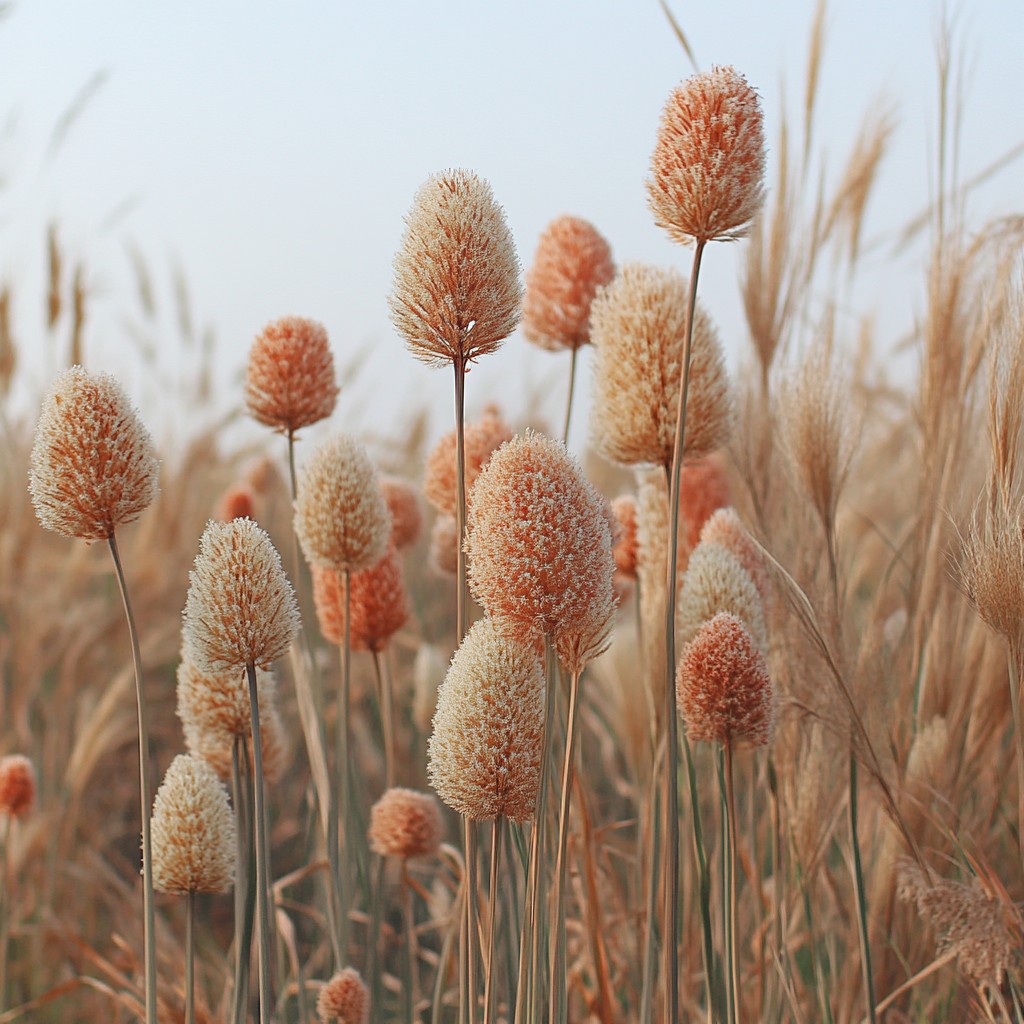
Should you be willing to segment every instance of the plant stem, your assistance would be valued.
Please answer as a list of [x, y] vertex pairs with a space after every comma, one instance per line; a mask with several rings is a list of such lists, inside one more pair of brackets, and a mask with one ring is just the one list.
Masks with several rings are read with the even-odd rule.
[[499, 814], [493, 821], [489, 884], [489, 915], [488, 946], [485, 973], [484, 1024], [492, 1024], [495, 1004], [495, 978], [496, 972], [494, 959], [495, 945], [495, 934], [497, 919], [498, 887], [498, 871], [501, 847], [503, 836], [504, 816]]
[[563, 443], [567, 445], [571, 421], [576, 378], [577, 362], [579, 346], [575, 346], [571, 349], [570, 376], [566, 409], [563, 433]]
[[390, 679], [383, 663], [381, 652], [372, 651], [378, 689], [381, 723], [385, 760], [385, 789], [391, 789], [395, 784], [395, 747], [393, 703]]
[[733, 1024], [738, 1024], [742, 1020], [737, 949], [738, 901], [737, 897], [738, 833], [735, 800], [733, 766], [733, 751], [731, 742], [725, 742], [724, 747], [724, 773], [727, 826], [727, 889], [728, 911], [727, 946], [726, 951], [730, 990], [730, 1018]]
[[185, 939], [186, 951], [185, 977], [186, 997], [186, 1024], [195, 1024], [195, 1006], [194, 951], [194, 910], [195, 894], [192, 890], [186, 894], [186, 935]]
[[236, 874], [234, 890], [235, 917], [234, 1024], [245, 1024], [248, 1019], [249, 980], [255, 897], [251, 812], [250, 801], [252, 790], [247, 778], [249, 759], [247, 744], [243, 735], [236, 735], [232, 745], [232, 800], [236, 815]]
[[870, 950], [867, 915], [867, 904], [858, 833], [857, 798], [857, 764], [851, 736], [849, 763], [849, 822], [853, 859], [854, 882], [856, 891], [858, 915], [858, 927], [861, 949], [862, 968], [869, 1023], [876, 1024], [876, 1006]]
[[347, 567], [340, 570], [343, 591], [342, 604], [344, 611], [343, 639], [339, 649], [340, 673], [336, 723], [335, 759], [338, 783], [333, 792], [333, 800], [336, 806], [335, 819], [340, 825], [341, 835], [336, 886], [339, 894], [339, 919], [338, 924], [341, 960], [347, 960], [351, 893], [349, 887], [352, 877], [352, 861], [354, 836], [351, 779], [351, 752], [350, 667], [351, 661], [350, 638], [350, 624], [351, 572]]
[[413, 896], [413, 888], [409, 878], [407, 861], [402, 860], [403, 920], [405, 933], [404, 950], [404, 960], [405, 976], [403, 990], [405, 1017], [405, 1024], [413, 1024], [416, 1015], [415, 1010], [417, 999], [415, 979], [416, 960], [415, 951], [415, 930]]
[[250, 703], [253, 750], [253, 783], [255, 814], [253, 831], [256, 855], [256, 879], [258, 918], [259, 981], [260, 993], [260, 1024], [269, 1024], [272, 1018], [271, 1007], [269, 943], [271, 935], [269, 893], [270, 874], [268, 845], [266, 841], [266, 814], [264, 800], [264, 783], [262, 750], [255, 665], [249, 661], [246, 665]]
[[142, 672], [142, 662], [137, 629], [115, 536], [112, 532], [108, 540], [128, 625], [132, 651], [136, 688], [139, 741], [140, 789], [142, 828], [142, 847], [144, 890], [144, 939], [146, 1024], [157, 1024], [157, 985], [155, 920], [150, 827], [151, 803], [149, 776], [149, 727]]
[[9, 852], [12, 823], [10, 815], [4, 814], [2, 862], [0, 862], [0, 878], [3, 888], [0, 894], [0, 1012], [7, 1010], [7, 968], [10, 922], [14, 899], [12, 879], [10, 871], [10, 852]]
[[465, 854], [464, 881], [466, 896], [466, 907], [464, 943], [466, 958], [467, 980], [467, 1024], [475, 1024], [478, 1013], [478, 973], [477, 969], [479, 932], [478, 928], [479, 916], [479, 907], [477, 873], [478, 838], [476, 823], [467, 817], [463, 817]]

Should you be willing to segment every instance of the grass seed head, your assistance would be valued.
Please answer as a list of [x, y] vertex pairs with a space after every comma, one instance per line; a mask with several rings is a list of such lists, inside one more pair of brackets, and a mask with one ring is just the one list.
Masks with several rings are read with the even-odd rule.
[[589, 341], [590, 308], [597, 289], [611, 282], [615, 271], [609, 244], [589, 222], [572, 216], [562, 216], [551, 222], [541, 236], [532, 266], [527, 274], [523, 308], [523, 333], [528, 341], [546, 350], [576, 349]]
[[456, 520], [453, 516], [439, 515], [435, 520], [431, 531], [429, 560], [432, 567], [439, 573], [443, 575], [456, 575], [458, 570], [458, 558], [459, 540]]
[[422, 534], [423, 528], [423, 516], [419, 497], [414, 487], [406, 481], [392, 476], [382, 476], [379, 480], [380, 489], [391, 516], [392, 526], [391, 541], [398, 550], [402, 551], [415, 546]]
[[78, 365], [59, 373], [44, 400], [30, 457], [29, 488], [37, 517], [43, 526], [67, 537], [107, 541], [118, 527], [133, 522], [152, 503], [157, 493], [158, 463], [151, 438], [115, 377], [90, 372]]
[[385, 792], [372, 808], [368, 835], [371, 849], [382, 856], [396, 856], [404, 859], [434, 856], [439, 849], [444, 833], [440, 804], [433, 794], [393, 786]]
[[7, 755], [0, 759], [0, 812], [10, 818], [23, 818], [32, 810], [35, 801], [36, 791], [36, 780], [34, 768], [30, 760], [22, 755]]
[[696, 74], [673, 90], [664, 106], [651, 163], [651, 178], [647, 181], [648, 203], [658, 226], [664, 228], [673, 240], [684, 243], [743, 237], [763, 204], [766, 157], [762, 108], [758, 94], [734, 68], [727, 66]]
[[613, 556], [617, 571], [629, 579], [635, 579], [637, 572], [638, 542], [637, 535], [637, 500], [633, 495], [625, 494], [613, 499], [612, 508], [618, 528], [613, 547]]
[[268, 324], [256, 338], [251, 347], [245, 385], [245, 397], [248, 410], [256, 420], [281, 432], [289, 434], [330, 416], [334, 410], [339, 390], [336, 383], [333, 359], [326, 330], [322, 324], [307, 318], [288, 316]]
[[496, 350], [519, 323], [522, 292], [515, 246], [501, 207], [496, 203], [489, 185], [469, 170], [449, 170], [431, 176], [417, 192], [405, 221], [406, 227], [394, 263], [393, 291], [388, 301], [392, 320], [413, 355], [430, 365], [465, 364]]
[[369, 1020], [369, 992], [357, 971], [352, 968], [347, 968], [334, 974], [321, 991], [317, 1005], [317, 1011], [321, 1024], [366, 1024]]
[[700, 539], [703, 527], [715, 511], [730, 504], [730, 491], [724, 461], [717, 452], [684, 465], [681, 472], [680, 493], [680, 514], [685, 523], [685, 550], [687, 554], [695, 549]]
[[767, 604], [771, 593], [771, 582], [767, 567], [760, 551], [744, 527], [735, 509], [731, 507], [719, 507], [704, 523], [699, 536], [700, 543], [716, 544], [730, 551], [737, 559], [748, 574], [758, 591], [762, 604]]
[[254, 512], [256, 501], [256, 496], [253, 488], [243, 481], [239, 481], [229, 487], [221, 496], [213, 516], [215, 520], [222, 522], [229, 522], [237, 518], [243, 518], [256, 519]]
[[170, 765], [155, 798], [151, 824], [154, 887], [160, 892], [180, 894], [224, 892], [231, 888], [236, 854], [235, 821], [225, 788], [205, 759], [190, 754], [176, 756]]

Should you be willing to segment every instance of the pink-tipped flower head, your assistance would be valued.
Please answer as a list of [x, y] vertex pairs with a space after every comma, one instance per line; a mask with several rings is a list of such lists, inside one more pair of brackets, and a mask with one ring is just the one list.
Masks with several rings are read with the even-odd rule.
[[413, 355], [430, 365], [466, 364], [497, 349], [519, 322], [522, 295], [518, 260], [510, 230], [488, 184], [470, 171], [450, 170], [431, 176], [416, 193], [400, 247], [394, 259], [394, 282], [389, 304], [392, 321]]
[[546, 350], [575, 349], [588, 342], [590, 335], [589, 322], [591, 304], [598, 288], [612, 281], [615, 271], [609, 244], [589, 222], [572, 216], [562, 216], [551, 222], [541, 236], [532, 266], [527, 275], [523, 307], [523, 332], [528, 341]]
[[771, 593], [771, 583], [767, 567], [759, 549], [743, 525], [735, 509], [728, 507], [720, 507], [704, 523], [700, 536], [700, 543], [718, 544], [732, 552], [747, 572], [757, 589], [763, 603], [767, 606]]
[[395, 856], [404, 859], [433, 856], [438, 852], [444, 833], [440, 804], [433, 794], [393, 786], [385, 792], [372, 808], [368, 834], [372, 851], [384, 856]]
[[249, 519], [237, 519], [224, 525], [210, 521], [200, 541], [200, 549], [191, 572], [183, 624], [183, 645], [189, 659], [202, 671], [217, 673], [252, 663], [262, 667], [282, 657], [289, 649], [301, 625], [295, 593], [282, 568], [280, 557], [267, 534]]
[[440, 798], [457, 812], [475, 820], [494, 818], [500, 815], [522, 822], [533, 816], [540, 779], [544, 707], [544, 673], [536, 645], [519, 640], [490, 618], [484, 618], [469, 628], [439, 689], [432, 734], [428, 746], [428, 777]]
[[346, 968], [334, 975], [321, 991], [317, 1005], [317, 1011], [321, 1024], [369, 1024], [369, 992], [357, 971], [352, 968]]
[[348, 435], [336, 435], [319, 446], [308, 461], [299, 481], [295, 509], [294, 528], [309, 564], [337, 570], [358, 570], [372, 566], [382, 558], [387, 550], [392, 528], [391, 516], [378, 484], [376, 471], [362, 446]]
[[[457, 434], [453, 430], [442, 437], [428, 456], [423, 488], [424, 496], [442, 514], [455, 517], [457, 501]], [[494, 407], [489, 407], [478, 421], [466, 425], [464, 430], [465, 484], [467, 495], [471, 493], [472, 486], [495, 450], [513, 437], [511, 430]]]
[[158, 463], [150, 436], [117, 380], [112, 375], [92, 373], [78, 365], [59, 373], [44, 400], [30, 457], [29, 488], [36, 515], [43, 526], [64, 536], [93, 540], [109, 540], [118, 527], [132, 522], [151, 504], [157, 493]]
[[531, 430], [498, 448], [480, 475], [471, 493], [467, 526], [468, 577], [474, 597], [488, 613], [503, 620], [521, 632], [554, 635], [557, 630], [580, 630], [600, 609], [606, 609], [614, 568], [611, 550], [611, 532], [604, 499], [586, 479], [563, 445]]
[[[687, 279], [674, 271], [637, 263], [625, 265], [611, 285], [601, 290], [594, 302], [591, 317], [591, 338], [596, 354], [591, 431], [597, 449], [605, 457], [620, 464], [670, 466], [674, 448], [688, 301]], [[723, 355], [714, 325], [698, 302], [693, 327], [684, 452], [687, 461], [706, 455], [727, 443], [732, 425], [733, 409]]]
[[423, 516], [418, 495], [414, 487], [406, 481], [396, 477], [382, 476], [379, 480], [380, 489], [391, 516], [392, 526], [391, 541], [398, 550], [402, 551], [414, 546], [420, 538], [423, 528]]
[[[350, 629], [349, 640], [351, 649], [376, 652], [383, 651], [392, 636], [408, 622], [409, 606], [402, 568], [396, 549], [392, 545], [378, 563], [370, 568], [352, 573], [350, 579]], [[344, 639], [345, 614], [343, 581], [338, 571], [315, 566], [312, 571], [315, 606], [322, 634], [330, 643], [341, 644]]]
[[36, 789], [36, 777], [31, 761], [23, 755], [8, 755], [0, 759], [0, 813], [15, 819], [24, 817], [31, 811], [35, 801]]
[[251, 415], [260, 422], [288, 435], [330, 416], [335, 407], [339, 389], [336, 383], [333, 359], [326, 331], [322, 324], [306, 318], [290, 316], [269, 323], [256, 338], [250, 351], [245, 387], [246, 404]]
[[764, 657], [743, 623], [735, 615], [719, 613], [701, 626], [693, 640], [684, 647], [677, 671], [677, 703], [691, 741], [705, 741], [725, 744], [764, 745], [771, 741], [774, 730], [774, 691]]
[[762, 111], [758, 94], [733, 67], [716, 67], [687, 79], [671, 93], [663, 109], [647, 185], [649, 205], [659, 226], [665, 229], [673, 240], [685, 243], [742, 237], [763, 204], [766, 155]]

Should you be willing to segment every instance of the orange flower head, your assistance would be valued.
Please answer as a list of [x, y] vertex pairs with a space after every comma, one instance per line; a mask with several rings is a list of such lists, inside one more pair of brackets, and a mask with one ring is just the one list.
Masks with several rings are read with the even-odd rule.
[[334, 975], [321, 991], [317, 1006], [317, 1011], [321, 1024], [369, 1024], [369, 992], [357, 971], [352, 968], [346, 968]]
[[520, 822], [533, 816], [540, 779], [544, 707], [544, 673], [535, 644], [518, 639], [489, 617], [476, 622], [465, 636], [440, 687], [428, 750], [428, 777], [440, 798], [457, 812], [473, 820], [490, 819], [502, 815]]
[[245, 387], [246, 404], [251, 415], [261, 423], [288, 434], [329, 417], [334, 410], [339, 390], [335, 380], [334, 364], [326, 330], [320, 323], [306, 318], [290, 316], [269, 323], [256, 338], [250, 351]]
[[222, 495], [217, 505], [213, 518], [220, 522], [229, 522], [236, 518], [247, 518], [255, 520], [254, 509], [256, 500], [256, 496], [252, 487], [243, 480], [230, 486]]
[[633, 495], [623, 494], [612, 501], [612, 509], [617, 525], [617, 530], [614, 542], [613, 553], [617, 572], [627, 579], [635, 580], [637, 572], [638, 542], [637, 533], [637, 501]]
[[418, 495], [414, 487], [406, 481], [393, 476], [382, 476], [379, 481], [381, 491], [391, 515], [392, 525], [391, 541], [397, 549], [401, 551], [414, 546], [418, 541], [423, 531], [423, 516]]
[[[425, 498], [442, 514], [454, 517], [456, 513], [457, 495], [457, 434], [453, 430], [440, 439], [428, 457], [423, 489]], [[465, 486], [468, 497], [477, 478], [495, 450], [503, 443], [512, 439], [513, 433], [495, 408], [489, 407], [478, 421], [466, 425], [464, 430]]]
[[458, 559], [459, 539], [457, 533], [457, 524], [454, 516], [440, 515], [435, 520], [431, 531], [429, 561], [432, 567], [440, 574], [449, 576], [458, 574]]
[[680, 513], [686, 525], [686, 549], [691, 552], [700, 541], [705, 524], [717, 510], [729, 505], [731, 499], [729, 485], [724, 462], [720, 455], [715, 453], [687, 464], [682, 468], [680, 490]]
[[726, 744], [737, 743], [757, 746], [769, 744], [774, 731], [774, 691], [764, 658], [744, 624], [735, 615], [720, 613], [703, 624], [692, 641], [684, 647], [677, 671], [677, 703], [689, 737], [693, 742], [705, 741]]
[[468, 575], [473, 595], [485, 610], [520, 631], [535, 634], [582, 630], [607, 604], [614, 567], [611, 549], [611, 532], [604, 499], [586, 479], [562, 443], [529, 431], [504, 444], [491, 458], [474, 485], [468, 507], [466, 550], [469, 556]]
[[[349, 641], [352, 650], [382, 652], [392, 636], [408, 622], [409, 606], [401, 563], [395, 547], [391, 546], [381, 560], [373, 567], [352, 573], [350, 579], [351, 620]], [[343, 581], [338, 571], [314, 565], [312, 570], [314, 601], [322, 634], [330, 643], [339, 644], [343, 643], [345, 618]]]
[[156, 497], [159, 465], [150, 436], [117, 380], [112, 375], [91, 373], [78, 365], [59, 373], [44, 400], [30, 456], [29, 489], [37, 517], [43, 526], [64, 536], [95, 540], [110, 540], [117, 527], [135, 521]]
[[36, 789], [36, 778], [32, 762], [24, 755], [7, 755], [0, 759], [0, 812], [11, 818], [23, 818], [31, 811], [35, 801]]
[[612, 281], [615, 270], [608, 243], [589, 222], [572, 216], [562, 216], [551, 222], [541, 236], [532, 266], [527, 275], [523, 307], [523, 332], [528, 341], [550, 351], [578, 348], [590, 340], [590, 307], [598, 288]]
[[720, 507], [705, 522], [700, 535], [700, 542], [718, 544], [732, 552], [746, 571], [755, 585], [764, 604], [768, 603], [771, 593], [771, 583], [767, 567], [759, 549], [743, 525], [735, 509], [728, 507]]
[[372, 808], [368, 835], [371, 849], [382, 856], [396, 856], [403, 859], [434, 856], [439, 849], [444, 833], [440, 804], [433, 794], [393, 786], [385, 792]]
[[[674, 446], [688, 303], [688, 281], [675, 271], [635, 263], [625, 265], [612, 284], [601, 290], [591, 307], [591, 337], [596, 353], [591, 430], [597, 450], [608, 459], [621, 464], [671, 466]], [[683, 458], [690, 460], [704, 456], [728, 442], [734, 413], [722, 350], [713, 323], [698, 302], [694, 319]]]
[[413, 355], [429, 365], [467, 364], [497, 349], [519, 323], [522, 294], [518, 260], [510, 230], [488, 184], [469, 170], [450, 170], [431, 176], [418, 191], [406, 219], [406, 228], [394, 262], [394, 283], [389, 305], [392, 321]]
[[716, 67], [687, 79], [670, 94], [663, 111], [651, 163], [651, 178], [647, 181], [648, 203], [658, 225], [666, 230], [673, 240], [685, 243], [742, 237], [764, 202], [765, 148], [763, 115], [758, 94], [733, 67]]

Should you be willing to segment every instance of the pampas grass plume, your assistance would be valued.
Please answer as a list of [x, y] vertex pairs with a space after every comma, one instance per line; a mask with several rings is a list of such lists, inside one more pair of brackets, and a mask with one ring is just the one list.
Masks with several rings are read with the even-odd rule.
[[36, 793], [36, 775], [31, 761], [23, 755], [6, 755], [0, 761], [0, 813], [16, 819], [24, 817], [33, 809]]
[[331, 416], [340, 390], [336, 384], [333, 360], [326, 330], [322, 324], [307, 318], [288, 316], [272, 322], [257, 336], [250, 350], [245, 386], [246, 405], [251, 415], [260, 422], [288, 434]]
[[357, 971], [352, 968], [346, 968], [334, 975], [321, 991], [317, 1005], [317, 1011], [321, 1024], [366, 1024], [369, 1020], [369, 992]]
[[372, 808], [368, 833], [371, 849], [382, 856], [395, 856], [404, 859], [433, 856], [439, 849], [444, 833], [440, 804], [433, 794], [393, 786], [385, 792]]
[[675, 241], [686, 243], [742, 237], [764, 201], [765, 148], [763, 115], [758, 94], [734, 68], [726, 66], [695, 75], [672, 91], [664, 107], [651, 162], [651, 178], [647, 181], [648, 201], [656, 222]]
[[132, 522], [151, 504], [157, 493], [158, 463], [150, 436], [117, 380], [112, 375], [92, 373], [78, 365], [59, 373], [44, 400], [30, 456], [29, 485], [33, 506], [42, 526], [65, 536], [93, 540], [109, 540], [118, 527]]

